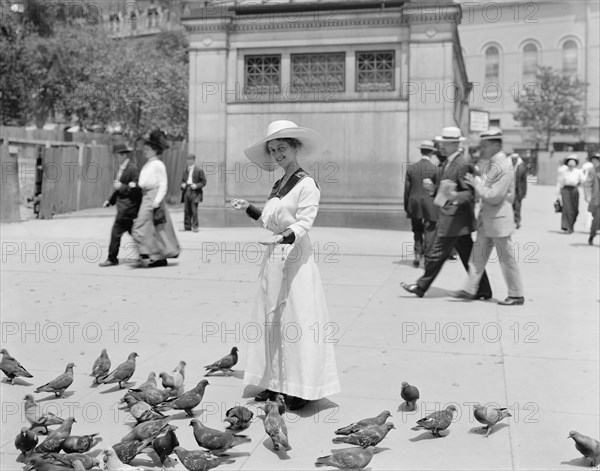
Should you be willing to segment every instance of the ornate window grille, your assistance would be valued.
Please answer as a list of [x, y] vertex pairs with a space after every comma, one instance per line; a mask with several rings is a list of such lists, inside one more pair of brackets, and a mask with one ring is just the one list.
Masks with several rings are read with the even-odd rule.
[[524, 84], [536, 82], [536, 77], [538, 62], [538, 49], [536, 45], [532, 43], [527, 43], [523, 49], [523, 80]]
[[500, 54], [499, 49], [495, 46], [491, 46], [486, 49], [485, 54], [485, 83], [498, 83], [500, 74]]
[[281, 92], [281, 55], [252, 55], [250, 56], [245, 56], [245, 92], [256, 93]]
[[394, 85], [395, 51], [366, 51], [364, 52], [356, 52], [356, 91], [394, 91]]
[[339, 53], [296, 54], [291, 54], [291, 88], [293, 92], [303, 92], [332, 91], [341, 92], [345, 90], [345, 53]]
[[572, 40], [569, 40], [564, 43], [562, 47], [563, 61], [563, 73], [567, 75], [573, 75], [577, 74], [578, 70], [578, 47], [576, 42]]

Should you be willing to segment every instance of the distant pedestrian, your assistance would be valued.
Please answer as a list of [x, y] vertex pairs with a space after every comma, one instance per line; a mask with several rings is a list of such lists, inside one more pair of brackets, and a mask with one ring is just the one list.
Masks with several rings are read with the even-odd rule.
[[196, 165], [196, 156], [192, 154], [188, 154], [186, 159], [187, 161], [187, 167], [184, 171], [182, 177], [181, 190], [182, 188], [181, 202], [184, 203], [184, 231], [189, 231], [198, 232], [198, 205], [203, 199], [203, 188], [206, 184], [206, 177], [204, 172], [200, 167]]
[[[588, 155], [585, 162], [582, 164], [581, 169], [583, 176], [584, 194], [585, 196], [585, 187], [590, 171], [593, 171], [594, 165], [592, 162], [593, 155]], [[587, 211], [586, 214], [585, 226], [586, 230], [590, 230], [593, 219], [593, 214], [589, 211]], [[588, 201], [586, 194], [586, 201]]]
[[404, 185], [404, 208], [408, 218], [410, 218], [414, 241], [414, 255], [413, 266], [418, 267], [427, 249], [431, 248], [435, 235], [437, 216], [437, 209], [433, 202], [433, 198], [423, 185], [423, 180], [435, 178], [438, 169], [430, 160], [436, 149], [432, 141], [426, 139], [419, 147], [421, 156], [420, 160], [408, 166]]
[[470, 180], [475, 190], [475, 197], [481, 199], [481, 208], [478, 218], [478, 225], [476, 241], [473, 247], [469, 264], [468, 279], [464, 289], [457, 294], [458, 298], [474, 299], [481, 278], [492, 251], [495, 247], [503, 276], [508, 287], [508, 298], [497, 303], [501, 305], [524, 305], [524, 294], [521, 276], [511, 237], [516, 228], [512, 206], [515, 193], [515, 176], [512, 160], [502, 150], [502, 130], [495, 129], [480, 134], [481, 159], [480, 164], [481, 176], [471, 176]]
[[594, 166], [590, 171], [589, 169], [586, 181], [584, 185], [584, 192], [587, 202], [589, 203], [588, 210], [592, 215], [592, 220], [587, 244], [592, 245], [597, 232], [600, 228], [600, 153], [595, 153], [590, 160]]
[[515, 187], [513, 208], [515, 224], [518, 230], [521, 226], [521, 201], [526, 197], [527, 189], [527, 169], [525, 163], [518, 153], [513, 153], [510, 157], [515, 174]]
[[144, 156], [147, 160], [140, 172], [139, 179], [139, 185], [143, 192], [143, 196], [138, 216], [134, 222], [132, 235], [138, 247], [141, 259], [141, 266], [156, 267], [167, 265], [167, 258], [176, 258], [180, 254], [180, 249], [166, 205], [164, 200], [168, 189], [168, 184], [166, 168], [164, 164], [157, 156], [169, 147], [159, 130], [153, 131], [148, 138], [143, 140], [143, 150]]
[[579, 211], [579, 187], [583, 182], [583, 175], [580, 169], [577, 168], [579, 160], [576, 154], [569, 154], [564, 161], [564, 165], [559, 168], [557, 180], [557, 189], [558, 193], [557, 197], [562, 206], [561, 229], [569, 234], [574, 233], [574, 227]]
[[[468, 270], [469, 259], [473, 245], [471, 234], [475, 229], [474, 202], [474, 190], [463, 178], [468, 171], [474, 172], [473, 167], [467, 163], [463, 157], [459, 144], [465, 140], [459, 128], [453, 127], [443, 128], [442, 134], [439, 139], [440, 157], [443, 162], [441, 176], [437, 178], [435, 182], [428, 181], [424, 182], [424, 187], [434, 193], [434, 204], [439, 207], [436, 234], [432, 248], [425, 253], [425, 274], [414, 284], [401, 283], [402, 288], [422, 298], [441, 270], [453, 247], [455, 247], [466, 270]], [[487, 275], [483, 272], [476, 298], [489, 299], [493, 296]]]
[[126, 232], [132, 234], [133, 223], [137, 215], [141, 202], [141, 191], [138, 185], [139, 170], [137, 166], [130, 158], [132, 149], [124, 144], [118, 144], [113, 147], [113, 152], [117, 155], [120, 166], [114, 184], [114, 191], [109, 199], [104, 202], [104, 208], [116, 204], [117, 208], [117, 214], [112, 229], [107, 260], [98, 265], [104, 267], [118, 265], [118, 254], [122, 235]]

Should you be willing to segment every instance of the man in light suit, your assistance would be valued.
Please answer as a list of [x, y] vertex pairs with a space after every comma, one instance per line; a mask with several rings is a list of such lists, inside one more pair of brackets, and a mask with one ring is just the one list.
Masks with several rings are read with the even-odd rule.
[[184, 231], [189, 231], [198, 232], [198, 205], [203, 199], [203, 188], [206, 184], [206, 177], [204, 171], [195, 164], [196, 158], [192, 153], [187, 156], [187, 168], [183, 171], [181, 187], [182, 191], [181, 200], [184, 204]]
[[475, 190], [475, 194], [482, 202], [478, 220], [477, 238], [472, 250], [468, 273], [469, 277], [464, 289], [457, 294], [458, 298], [473, 299], [478, 285], [493, 248], [495, 247], [503, 276], [508, 287], [508, 297], [497, 304], [511, 306], [524, 304], [524, 294], [521, 274], [516, 257], [517, 251], [513, 250], [511, 236], [515, 229], [514, 213], [512, 206], [515, 194], [515, 173], [511, 159], [502, 150], [502, 130], [494, 129], [480, 134], [481, 162], [481, 176], [466, 175]]
[[411, 225], [414, 238], [414, 257], [413, 266], [418, 267], [422, 258], [427, 250], [432, 246], [435, 235], [437, 216], [437, 209], [433, 203], [433, 198], [423, 185], [423, 179], [432, 179], [439, 169], [429, 160], [435, 152], [436, 148], [432, 141], [427, 140], [422, 142], [419, 148], [421, 155], [420, 160], [408, 166], [406, 174], [404, 192], [404, 207], [407, 217], [411, 219]]

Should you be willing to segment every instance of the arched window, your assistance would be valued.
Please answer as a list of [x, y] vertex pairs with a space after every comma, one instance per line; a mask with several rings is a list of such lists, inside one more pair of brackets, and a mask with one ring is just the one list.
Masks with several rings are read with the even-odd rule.
[[499, 83], [500, 61], [500, 55], [498, 47], [494, 46], [489, 46], [485, 51], [485, 82], [488, 83], [492, 82]]
[[536, 75], [538, 63], [538, 49], [536, 45], [532, 43], [529, 43], [524, 46], [523, 51], [523, 82], [524, 84], [536, 82]]
[[578, 48], [577, 43], [573, 40], [568, 40], [564, 42], [562, 47], [563, 65], [563, 73], [568, 75], [572, 75], [577, 74], [578, 70]]

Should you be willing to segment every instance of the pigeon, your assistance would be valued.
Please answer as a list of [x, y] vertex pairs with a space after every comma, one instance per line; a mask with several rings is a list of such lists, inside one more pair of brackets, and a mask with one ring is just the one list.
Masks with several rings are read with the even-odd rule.
[[17, 377], [21, 377], [32, 378], [33, 376], [13, 357], [9, 353], [6, 349], [1, 349], [0, 352], [2, 355], [2, 359], [0, 362], [0, 369], [7, 377], [11, 385], [14, 384], [14, 379]]
[[362, 470], [369, 464], [372, 459], [374, 452], [374, 447], [370, 446], [366, 448], [358, 447], [353, 447], [334, 450], [331, 455], [320, 457], [315, 461], [315, 466], [333, 466], [341, 469]]
[[[165, 372], [161, 372], [159, 375], [162, 381], [162, 385], [165, 389], [168, 387], [172, 389], [175, 396], [179, 396], [183, 392], [184, 376], [179, 372], [174, 372], [173, 376]], [[181, 363], [185, 365], [185, 361]]]
[[411, 385], [406, 382], [402, 382], [401, 393], [401, 397], [406, 403], [408, 410], [416, 410], [416, 402], [420, 396], [419, 391], [416, 387]]
[[493, 426], [505, 418], [511, 417], [511, 414], [509, 413], [507, 408], [497, 408], [489, 406], [482, 406], [478, 404], [474, 406], [473, 414], [475, 419], [479, 422], [485, 425], [484, 429], [488, 431], [485, 436], [487, 438]]
[[35, 393], [46, 392], [53, 392], [56, 397], [63, 397], [64, 392], [73, 382], [73, 368], [75, 364], [71, 362], [67, 364], [67, 365], [64, 373], [60, 375], [51, 381], [39, 387], [34, 391]]
[[186, 362], [184, 361], [180, 361], [173, 371], [173, 373], [178, 373], [183, 377], [181, 378], [185, 379], [185, 372]]
[[55, 430], [49, 433], [46, 439], [34, 449], [35, 452], [44, 453], [59, 452], [65, 439], [70, 435], [72, 426], [76, 421], [74, 417], [69, 417]]
[[201, 380], [196, 386], [196, 387], [184, 393], [179, 397], [167, 401], [159, 406], [161, 410], [169, 410], [173, 409], [178, 410], [184, 410], [189, 417], [194, 417], [193, 408], [199, 405], [203, 398], [206, 386], [209, 384], [207, 380]]
[[134, 389], [130, 389], [127, 394], [139, 400], [146, 402], [152, 406], [155, 406], [164, 402], [171, 396], [172, 389], [168, 388], [162, 390], [154, 387], [149, 387], [144, 390]]
[[[87, 468], [86, 468], [80, 460], [74, 460], [72, 463], [72, 467], [74, 471], [86, 471]], [[100, 464], [98, 464], [98, 467], [100, 467]]]
[[99, 434], [95, 433], [90, 435], [78, 436], [68, 436], [65, 440], [62, 445], [62, 450], [66, 453], [85, 453], [98, 444], [102, 439], [99, 437], [95, 437]]
[[105, 375], [110, 371], [111, 361], [108, 356], [106, 349], [102, 349], [100, 356], [96, 359], [93, 365], [91, 376], [95, 376], [96, 378], [94, 382], [96, 385], [98, 382], [98, 378]]
[[203, 376], [208, 376], [218, 371], [222, 371], [226, 374], [233, 372], [232, 367], [237, 364], [238, 358], [238, 351], [237, 347], [233, 347], [230, 353], [211, 365], [208, 365], [203, 368], [209, 371]]
[[24, 457], [26, 457], [30, 451], [34, 449], [38, 443], [38, 437], [36, 433], [26, 427], [22, 427], [20, 432], [15, 439], [15, 446], [18, 450], [22, 452]]
[[346, 436], [340, 436], [333, 439], [333, 443], [345, 443], [354, 445], [358, 445], [364, 448], [371, 446], [375, 446], [383, 440], [391, 429], [395, 429], [394, 423], [387, 422], [382, 425], [369, 425], [362, 428], [356, 432]]
[[360, 420], [348, 426], [339, 429], [334, 432], [337, 435], [348, 435], [354, 433], [358, 431], [362, 428], [369, 425], [383, 425], [391, 415], [390, 411], [385, 410], [375, 417], [368, 418]]
[[453, 414], [456, 410], [455, 405], [450, 405], [444, 410], [434, 412], [417, 421], [417, 426], [413, 427], [413, 430], [425, 429], [430, 430], [433, 435], [439, 437], [441, 436], [439, 432], [449, 427], [453, 419]]
[[131, 466], [122, 462], [117, 455], [114, 449], [110, 448], [104, 451], [105, 457], [104, 459], [105, 463], [105, 471], [144, 471], [144, 468]]
[[570, 431], [567, 438], [571, 438], [574, 440], [576, 449], [585, 457], [591, 459], [591, 466], [596, 466], [600, 461], [600, 442], [588, 436], [582, 434], [575, 431]]
[[166, 417], [163, 419], [158, 419], [144, 422], [135, 426], [131, 431], [131, 432], [121, 439], [121, 443], [122, 442], [133, 440], [145, 440], [146, 438], [155, 437], [166, 427], [168, 426], [168, 423], [171, 419], [171, 417]]
[[152, 388], [157, 388], [157, 383], [156, 376], [155, 372], [150, 372], [148, 376], [146, 381], [136, 388], [134, 389], [141, 391]]
[[136, 362], [135, 358], [139, 356], [137, 353], [133, 352], [129, 354], [129, 355], [127, 360], [119, 365], [115, 370], [108, 374], [97, 378], [97, 383], [104, 384], [118, 382], [119, 388], [123, 388], [122, 383], [128, 381], [133, 375], [135, 371], [136, 366]]
[[155, 437], [150, 437], [144, 440], [133, 440], [122, 442], [117, 443], [112, 446], [112, 448], [115, 452], [117, 456], [122, 462], [127, 464], [131, 462], [134, 458], [151, 444]]
[[189, 451], [180, 446], [175, 446], [174, 451], [181, 462], [188, 471], [207, 471], [220, 465], [221, 464], [231, 464], [235, 462], [235, 460], [219, 457], [201, 450]]
[[140, 423], [151, 420], [163, 418], [166, 416], [152, 406], [145, 402], [137, 399], [131, 395], [127, 395], [122, 399], [127, 403], [129, 410], [130, 414], [135, 418], [138, 423]]
[[266, 432], [272, 440], [274, 450], [279, 452], [279, 447], [282, 446], [287, 450], [291, 450], [289, 443], [287, 427], [283, 418], [279, 412], [279, 408], [276, 403], [271, 403], [266, 405], [265, 411], [268, 413], [264, 421], [264, 427]]
[[75, 468], [70, 464], [65, 464], [57, 460], [50, 459], [45, 457], [44, 455], [37, 454], [30, 457], [24, 470], [29, 471], [35, 470], [36, 471], [71, 471]]
[[163, 435], [154, 439], [152, 447], [158, 456], [160, 460], [161, 464], [163, 464], [169, 455], [172, 454], [175, 447], [179, 446], [179, 442], [177, 438], [173, 429], [171, 428]]
[[73, 453], [69, 454], [61, 453], [49, 453], [42, 456], [46, 459], [51, 459], [54, 461], [59, 462], [63, 464], [68, 467], [76, 468], [74, 465], [75, 461], [79, 461], [82, 469], [88, 470], [96, 466], [101, 467], [102, 464], [100, 459], [91, 456], [86, 454], [80, 453]]
[[233, 447], [241, 444], [251, 442], [250, 438], [243, 435], [232, 434], [228, 432], [224, 432], [204, 426], [198, 419], [192, 419], [189, 425], [193, 427], [194, 436], [198, 445], [209, 450], [215, 454], [223, 453]]
[[236, 430], [240, 430], [248, 428], [252, 420], [254, 415], [252, 411], [243, 406], [236, 406], [226, 411], [226, 417], [224, 421], [229, 423], [228, 429]]
[[24, 406], [26, 419], [30, 422], [31, 428], [42, 427], [45, 429], [45, 433], [48, 433], [48, 426], [55, 425], [61, 425], [65, 420], [49, 412], [42, 414], [40, 413], [39, 406], [31, 394], [27, 394], [24, 398], [25, 402]]

